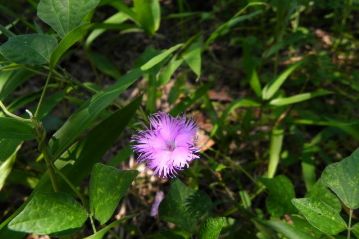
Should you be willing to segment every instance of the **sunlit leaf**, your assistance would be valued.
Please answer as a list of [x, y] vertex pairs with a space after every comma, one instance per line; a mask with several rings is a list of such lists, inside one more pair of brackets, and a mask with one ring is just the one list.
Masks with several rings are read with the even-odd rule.
[[106, 223], [110, 218], [114, 212], [120, 200], [124, 195], [131, 183], [138, 173], [137, 171], [131, 170], [119, 170], [111, 166], [108, 166], [98, 163], [94, 165], [92, 172], [89, 189], [90, 199], [90, 208], [95, 217], [102, 224]]
[[81, 24], [85, 16], [91, 12], [99, 4], [100, 0], [63, 0], [59, 1], [49, 0], [41, 0], [38, 5], [37, 12], [38, 17], [53, 28], [60, 36], [62, 39], [68, 33], [77, 27]]
[[16, 231], [41, 234], [47, 234], [64, 231], [66, 230], [79, 228], [83, 225], [87, 218], [87, 212], [80, 204], [69, 195], [62, 193], [37, 193], [32, 197], [30, 201], [25, 207], [9, 224], [9, 228]]

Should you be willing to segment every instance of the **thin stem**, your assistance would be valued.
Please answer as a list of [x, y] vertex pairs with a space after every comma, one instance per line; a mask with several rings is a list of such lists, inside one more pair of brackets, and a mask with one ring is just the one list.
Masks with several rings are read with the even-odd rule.
[[94, 234], [95, 233], [97, 232], [93, 219], [93, 216], [91, 215], [89, 216], [91, 224], [91, 226]]
[[5, 115], [18, 120], [27, 122], [31, 122], [31, 120], [27, 119], [25, 119], [14, 114], [9, 111], [0, 99], [0, 107], [2, 111], [3, 111]]
[[52, 162], [53, 162], [52, 156], [50, 152], [46, 143], [46, 132], [41, 123], [42, 122], [37, 121], [36, 118], [32, 118], [35, 128], [37, 135], [38, 147], [40, 152], [42, 152], [49, 174], [52, 186], [54, 191], [57, 192], [59, 191], [56, 180], [55, 170], [54, 172], [55, 167]]
[[77, 196], [81, 201], [84, 206], [85, 206], [86, 202], [85, 199], [81, 193], [76, 188], [72, 183], [60, 170], [55, 167], [54, 167], [56, 174], [57, 174], [64, 180]]
[[52, 70], [50, 67], [49, 71], [48, 76], [47, 76], [45, 84], [39, 100], [34, 116], [36, 118], [38, 116], [40, 108], [44, 99], [48, 85], [52, 74]]
[[350, 209], [349, 214], [348, 230], [347, 235], [347, 239], [350, 239], [351, 237], [351, 230], [352, 230], [351, 226], [352, 220], [353, 209]]
[[44, 142], [42, 142], [40, 148], [41, 149], [44, 156], [44, 159], [46, 164], [49, 171], [50, 178], [52, 185], [53, 188], [55, 192], [58, 192], [59, 190], [57, 184], [55, 175], [54, 166], [52, 164], [51, 157], [47, 147]]

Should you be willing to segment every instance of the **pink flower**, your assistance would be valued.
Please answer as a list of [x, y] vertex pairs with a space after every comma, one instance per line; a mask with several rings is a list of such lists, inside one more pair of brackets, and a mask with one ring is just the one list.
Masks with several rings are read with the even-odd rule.
[[150, 117], [150, 127], [142, 131], [140, 131], [131, 139], [134, 143], [133, 148], [136, 153], [139, 154], [138, 161], [141, 162], [145, 162], [149, 168], [153, 169], [155, 174], [161, 177], [172, 177], [176, 175], [177, 171], [182, 170], [187, 167], [192, 160], [199, 158], [198, 153], [198, 149], [195, 144], [197, 129], [195, 122], [182, 116], [175, 117], [163, 112], [159, 112]]

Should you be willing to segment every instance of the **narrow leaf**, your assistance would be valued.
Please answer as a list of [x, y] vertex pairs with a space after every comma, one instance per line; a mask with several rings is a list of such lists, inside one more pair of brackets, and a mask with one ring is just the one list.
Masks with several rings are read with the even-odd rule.
[[30, 123], [28, 123], [11, 118], [7, 117], [0, 117], [0, 138], [8, 139], [29, 140], [34, 139], [36, 135], [35, 132]]
[[262, 98], [265, 100], [271, 99], [276, 93], [291, 74], [291, 73], [299, 67], [302, 63], [300, 62], [295, 64], [294, 64], [287, 69], [275, 79], [264, 87], [262, 91]]
[[156, 65], [161, 62], [165, 59], [175, 51], [180, 48], [184, 44], [178, 44], [168, 49], [157, 55], [144, 64], [140, 67], [142, 71], [146, 71], [150, 69]]
[[[4, 161], [0, 161], [0, 192], [1, 190], [5, 184], [5, 181], [12, 170], [13, 164], [14, 164], [16, 159], [16, 155], [21, 146], [22, 145], [18, 145], [14, 152]], [[3, 150], [3, 148], [0, 149]]]
[[274, 99], [270, 101], [270, 105], [279, 106], [288, 105], [297, 103], [309, 100], [314, 98], [317, 97], [326, 95], [331, 94], [331, 92], [323, 90], [319, 90], [315, 92], [310, 92], [298, 94], [293, 96], [282, 98], [280, 98]]

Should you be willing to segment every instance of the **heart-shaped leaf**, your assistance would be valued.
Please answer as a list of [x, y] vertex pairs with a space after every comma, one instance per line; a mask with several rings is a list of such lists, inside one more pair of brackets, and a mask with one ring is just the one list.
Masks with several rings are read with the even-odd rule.
[[334, 208], [320, 200], [312, 198], [301, 198], [299, 199], [293, 199], [292, 201], [295, 207], [301, 212], [311, 225], [323, 232], [329, 235], [335, 235], [342, 231], [346, 229], [346, 224], [339, 214], [340, 210], [339, 211], [335, 208]]
[[74, 199], [70, 195], [62, 193], [37, 193], [31, 198], [29, 203], [25, 207], [9, 224], [9, 228], [12, 230], [40, 234], [48, 234], [79, 228], [83, 225], [87, 218], [87, 211]]
[[35, 65], [39, 65], [49, 63], [51, 54], [57, 45], [57, 40], [52, 36], [44, 34], [28, 34], [24, 35], [17, 35], [9, 38], [5, 43], [0, 46], [0, 53], [9, 61], [21, 64]]
[[101, 224], [105, 223], [109, 220], [116, 208], [121, 198], [122, 198], [136, 176], [137, 176], [138, 172], [134, 170], [121, 171], [111, 166], [108, 166], [98, 163], [94, 165], [91, 175], [90, 188], [89, 187], [90, 197], [90, 204], [91, 212], [94, 213], [95, 218], [99, 220]]
[[353, 154], [348, 157], [337, 163], [332, 164], [326, 167], [322, 174], [321, 178], [324, 184], [330, 188], [340, 199], [346, 206], [352, 209], [356, 209], [359, 208], [359, 153], [359, 148]]
[[74, 29], [80, 25], [85, 16], [91, 12], [99, 4], [100, 0], [63, 0], [59, 1], [49, 0], [41, 0], [38, 5], [37, 14], [39, 18], [49, 25], [63, 38], [66, 34]]

